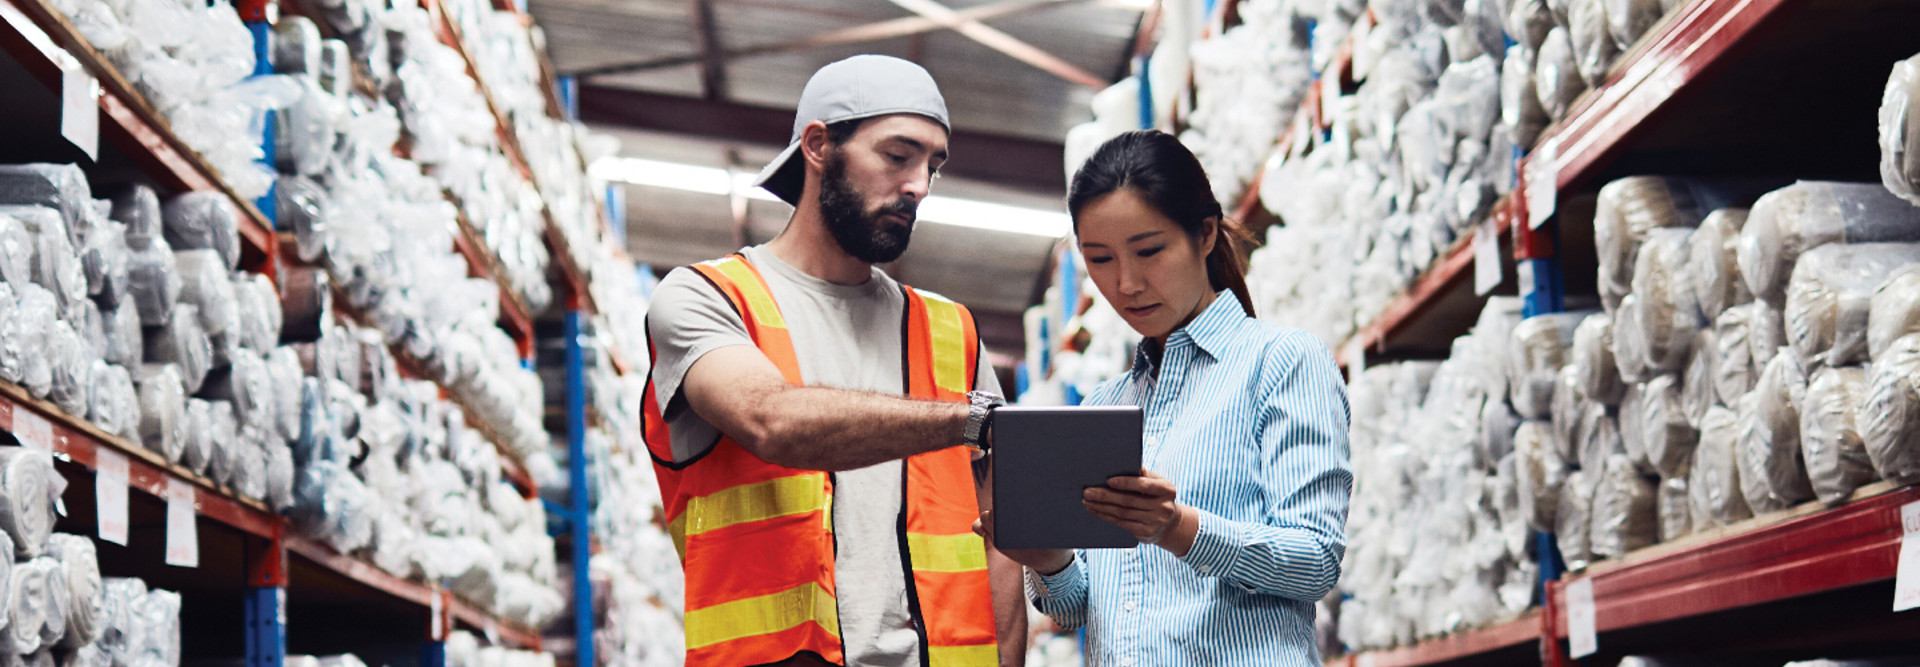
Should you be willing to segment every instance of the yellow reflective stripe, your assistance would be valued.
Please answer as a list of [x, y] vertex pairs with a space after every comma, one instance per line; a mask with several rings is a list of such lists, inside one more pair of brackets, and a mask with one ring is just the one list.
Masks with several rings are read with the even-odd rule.
[[834, 637], [839, 638], [836, 599], [816, 582], [809, 582], [786, 590], [762, 596], [732, 601], [697, 610], [688, 610], [684, 615], [687, 649], [698, 649], [734, 640], [785, 631], [809, 622], [817, 624]]
[[682, 512], [679, 516], [674, 517], [669, 523], [668, 532], [674, 543], [675, 548], [682, 563], [686, 561], [687, 554], [686, 537], [686, 513]]
[[958, 306], [950, 301], [922, 293], [929, 319], [929, 344], [933, 357], [933, 380], [938, 388], [956, 394], [967, 393], [965, 364], [966, 352], [963, 330]]
[[685, 535], [695, 535], [739, 524], [827, 509], [828, 497], [823, 479], [816, 473], [785, 477], [754, 484], [732, 487], [707, 495], [689, 499], [685, 513], [677, 521], [686, 521], [681, 529]]
[[785, 329], [784, 319], [764, 285], [751, 269], [741, 260], [732, 257], [714, 261], [711, 265], [716, 267], [736, 284], [747, 302], [748, 308], [757, 323], [763, 326]]
[[964, 646], [933, 646], [929, 648], [929, 663], [931, 667], [962, 667], [985, 666], [989, 667], [1000, 664], [997, 644], [979, 644]]
[[932, 535], [917, 533], [908, 533], [908, 541], [913, 570], [920, 572], [949, 573], [984, 570], [987, 566], [984, 542], [979, 536], [972, 533], [949, 535]]

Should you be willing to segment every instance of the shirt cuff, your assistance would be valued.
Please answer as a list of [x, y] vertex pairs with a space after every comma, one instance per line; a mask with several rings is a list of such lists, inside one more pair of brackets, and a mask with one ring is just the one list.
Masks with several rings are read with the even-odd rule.
[[1087, 582], [1077, 554], [1064, 569], [1052, 575], [1043, 575], [1033, 568], [1026, 568], [1026, 579], [1029, 596], [1034, 599], [1070, 599], [1083, 593], [1087, 587]]
[[1187, 554], [1181, 560], [1193, 568], [1196, 573], [1203, 577], [1222, 576], [1231, 570], [1240, 553], [1243, 540], [1236, 525], [1232, 522], [1206, 511], [1194, 508], [1199, 517], [1199, 525], [1193, 542]]

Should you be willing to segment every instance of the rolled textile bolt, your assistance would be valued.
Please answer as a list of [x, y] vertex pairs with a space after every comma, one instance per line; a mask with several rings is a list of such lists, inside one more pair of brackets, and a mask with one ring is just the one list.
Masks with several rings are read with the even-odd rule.
[[1684, 370], [1697, 332], [1707, 324], [1689, 286], [1683, 281], [1688, 255], [1687, 249], [1694, 232], [1691, 228], [1661, 228], [1650, 230], [1638, 251], [1632, 280], [1633, 294], [1639, 301], [1638, 317], [1633, 319], [1643, 328], [1637, 339], [1646, 340], [1645, 362], [1649, 369], [1658, 372], [1678, 372]]
[[141, 412], [139, 431], [142, 443], [148, 450], [156, 452], [171, 461], [179, 458], [189, 436], [187, 420], [188, 401], [178, 367], [171, 364], [150, 364], [143, 367], [139, 384], [138, 398]]
[[1830, 243], [1920, 243], [1920, 209], [1892, 194], [1878, 183], [1853, 183], [1818, 181], [1801, 181], [1761, 197], [1755, 202], [1742, 232], [1737, 254], [1741, 274], [1756, 297], [1781, 307], [1785, 305], [1789, 280], [1803, 253]]
[[154, 589], [147, 592], [138, 605], [138, 612], [141, 617], [140, 625], [147, 635], [141, 642], [147, 658], [161, 661], [164, 665], [178, 665], [180, 660], [180, 595], [170, 591]]
[[1614, 37], [1610, 34], [1604, 0], [1569, 0], [1567, 29], [1581, 76], [1589, 86], [1597, 86], [1604, 83], [1608, 72], [1619, 53]]
[[1867, 401], [1868, 373], [1864, 367], [1823, 368], [1811, 377], [1800, 411], [1802, 453], [1815, 496], [1829, 506], [1844, 503], [1856, 489], [1874, 480], [1875, 475], [1859, 425], [1860, 407]]
[[1581, 74], [1579, 63], [1571, 36], [1564, 27], [1556, 27], [1549, 32], [1540, 47], [1534, 70], [1537, 91], [1543, 106], [1550, 117], [1557, 120], [1566, 116], [1575, 100], [1587, 89], [1588, 84]]
[[1676, 477], [1662, 480], [1658, 492], [1657, 505], [1660, 518], [1660, 542], [1667, 542], [1692, 533], [1692, 506], [1687, 477]]
[[140, 647], [136, 646], [144, 636], [137, 609], [149, 590], [144, 581], [137, 578], [108, 578], [103, 581], [106, 623], [96, 643], [109, 657], [114, 664], [131, 665]]
[[157, 193], [148, 186], [135, 184], [117, 187], [108, 194], [112, 206], [109, 217], [126, 225], [126, 237], [130, 247], [144, 247], [152, 240], [162, 235], [163, 219], [161, 203]]
[[1545, 419], [1551, 416], [1551, 408], [1560, 371], [1570, 357], [1576, 328], [1589, 313], [1580, 312], [1543, 315], [1527, 318], [1514, 328], [1511, 336], [1512, 352], [1509, 362], [1512, 375], [1509, 395], [1516, 411], [1527, 419]]
[[1720, 404], [1714, 383], [1719, 361], [1717, 357], [1719, 347], [1715, 331], [1709, 327], [1696, 334], [1692, 355], [1681, 378], [1682, 390], [1682, 405], [1688, 423], [1697, 429], [1709, 407]]
[[1578, 384], [1584, 395], [1597, 402], [1608, 405], [1619, 405], [1625, 392], [1625, 384], [1621, 379], [1613, 348], [1612, 317], [1606, 313], [1595, 313], [1584, 319], [1576, 329], [1570, 366], [1577, 369]]
[[81, 263], [86, 278], [89, 296], [104, 309], [114, 308], [127, 299], [128, 290], [130, 249], [125, 238], [125, 225], [117, 222], [107, 222], [91, 234], [82, 249]]
[[32, 559], [12, 567], [5, 603], [8, 619], [6, 627], [0, 630], [0, 639], [11, 654], [24, 655], [38, 651], [42, 644], [42, 631], [47, 623], [51, 599], [47, 579], [48, 570]]
[[43, 649], [57, 646], [64, 638], [67, 631], [67, 622], [73, 600], [67, 573], [59, 561], [47, 556], [40, 556], [29, 563], [45, 571], [47, 595], [47, 614], [40, 630], [40, 644]]
[[281, 301], [285, 318], [280, 341], [288, 343], [318, 341], [328, 325], [331, 288], [329, 279], [324, 271], [316, 267], [296, 267], [283, 265], [279, 274], [282, 278], [280, 283]]
[[1716, 321], [1714, 328], [1715, 362], [1712, 369], [1715, 395], [1719, 403], [1724, 406], [1751, 391], [1757, 379], [1757, 371], [1752, 354], [1751, 339], [1753, 320], [1757, 315], [1757, 307], [1751, 303], [1726, 309]]
[[1764, 301], [1755, 301], [1749, 333], [1750, 347], [1755, 369], [1763, 369], [1779, 352], [1790, 351], [1785, 325], [1784, 310]]
[[1752, 415], [1754, 397], [1741, 398], [1739, 412], [1719, 407], [1711, 409], [1703, 423], [1704, 427], [1689, 473], [1689, 490], [1692, 495], [1692, 523], [1695, 531], [1744, 520], [1753, 516], [1742, 492], [1739, 476], [1740, 472], [1735, 451], [1742, 429], [1743, 415]]
[[23, 285], [33, 281], [36, 246], [33, 235], [22, 221], [10, 215], [0, 214], [0, 282], [12, 285]]
[[64, 636], [60, 643], [62, 647], [73, 649], [95, 642], [105, 618], [105, 595], [95, 547], [89, 538], [67, 534], [56, 534], [50, 539], [49, 552], [64, 570], [71, 599], [68, 605]]
[[209, 401], [196, 397], [187, 399], [184, 421], [187, 425], [187, 433], [179, 460], [180, 464], [197, 474], [208, 474], [214, 455], [212, 406]]
[[1641, 395], [1642, 402], [1640, 412], [1646, 455], [1655, 471], [1668, 477], [1685, 475], [1694, 456], [1693, 451], [1700, 441], [1701, 433], [1687, 421], [1680, 380], [1675, 376], [1664, 375], [1647, 384]]
[[0, 323], [0, 340], [6, 341], [5, 353], [0, 355], [0, 376], [10, 377], [17, 376], [17, 382], [38, 398], [46, 398], [52, 392], [53, 368], [50, 357], [42, 352], [48, 347], [48, 338], [59, 323], [57, 301], [51, 293], [36, 284], [13, 286], [18, 300], [12, 318]]
[[1690, 259], [1687, 264], [1687, 275], [1695, 300], [1707, 319], [1716, 319], [1728, 308], [1752, 301], [1753, 295], [1739, 272], [1737, 255], [1740, 233], [1748, 216], [1748, 210], [1739, 208], [1722, 208], [1714, 211], [1704, 218], [1689, 246]]
[[1593, 404], [1584, 395], [1578, 385], [1579, 369], [1568, 365], [1560, 370], [1558, 386], [1554, 389], [1550, 422], [1553, 429], [1555, 449], [1564, 460], [1579, 462], [1584, 469], [1585, 459], [1580, 449], [1583, 439], [1587, 408]]
[[1776, 511], [1813, 498], [1813, 492], [1802, 458], [1800, 405], [1804, 401], [1807, 384], [1806, 372], [1793, 354], [1777, 355], [1763, 372], [1751, 399], [1754, 404], [1753, 419], [1747, 420], [1738, 447], [1741, 489], [1748, 506], [1756, 512]]
[[168, 200], [162, 207], [165, 240], [177, 250], [215, 250], [225, 262], [228, 271], [238, 268], [240, 256], [239, 213], [224, 193], [212, 191], [191, 191]]
[[161, 326], [167, 324], [177, 303], [183, 284], [174, 260], [174, 253], [163, 238], [155, 237], [146, 244], [133, 247], [129, 255], [129, 296], [139, 315], [141, 323], [146, 326]]
[[1868, 340], [1869, 359], [1878, 359], [1894, 340], [1910, 333], [1920, 332], [1920, 265], [1908, 265], [1895, 270], [1874, 292], [1869, 305]]
[[1790, 344], [1805, 365], [1845, 366], [1868, 361], [1871, 308], [1873, 295], [1900, 268], [1920, 263], [1920, 244], [1873, 244], [1829, 244], [1806, 251], [1793, 271], [1787, 290], [1785, 321]]
[[1516, 0], [1510, 4], [1509, 14], [1506, 18], [1505, 31], [1521, 44], [1525, 51], [1535, 51], [1540, 48], [1557, 21], [1545, 0]]
[[196, 306], [186, 303], [176, 304], [174, 314], [165, 325], [150, 332], [145, 341], [145, 356], [150, 362], [170, 364], [177, 367], [185, 389], [189, 394], [198, 393], [213, 363], [212, 345], [200, 323]]
[[1517, 478], [1522, 514], [1526, 516], [1528, 524], [1536, 530], [1551, 531], [1559, 525], [1556, 516], [1563, 487], [1568, 475], [1568, 466], [1554, 451], [1551, 445], [1550, 427], [1543, 422], [1524, 422], [1516, 434]]
[[1647, 438], [1644, 411], [1646, 388], [1645, 383], [1634, 383], [1629, 385], [1624, 398], [1618, 407], [1617, 420], [1621, 435], [1623, 448], [1629, 458], [1646, 470], [1656, 470], [1647, 452]]
[[1867, 454], [1874, 470], [1881, 478], [1900, 486], [1920, 482], [1920, 334], [1912, 334], [1895, 339], [1871, 366], [1867, 398], [1858, 415]]
[[36, 557], [43, 553], [53, 527], [56, 500], [66, 487], [66, 482], [54, 469], [51, 455], [44, 451], [17, 447], [0, 448], [0, 490], [4, 490], [4, 498], [0, 498], [0, 526], [12, 540], [16, 556], [23, 559]]
[[[1608, 413], [1605, 407], [1597, 404], [1587, 404], [1580, 431], [1579, 461], [1583, 469], [1596, 469], [1610, 457], [1616, 454], [1626, 456], [1625, 450], [1616, 418]], [[1640, 467], [1636, 462], [1636, 469]]]
[[1656, 543], [1659, 537], [1658, 487], [1655, 482], [1641, 475], [1635, 466], [1623, 455], [1609, 456], [1597, 481], [1593, 502], [1591, 537], [1594, 558], [1616, 560], [1632, 552]]
[[1604, 4], [1608, 23], [1608, 32], [1612, 37], [1618, 52], [1625, 53], [1631, 51], [1635, 43], [1655, 25], [1665, 14], [1666, 9], [1662, 5], [1662, 0], [1605, 0]]
[[75, 164], [23, 164], [0, 165], [0, 205], [44, 207], [56, 211], [59, 215], [70, 245], [77, 246], [87, 230], [93, 213], [89, 210], [93, 203], [92, 193], [84, 172]]
[[90, 399], [90, 360], [86, 355], [83, 342], [71, 326], [65, 321], [56, 321], [47, 336], [47, 344], [40, 352], [47, 360], [50, 370], [50, 380], [47, 397], [69, 415], [85, 416]]
[[1879, 145], [1881, 153], [1880, 170], [1883, 184], [1888, 191], [1920, 206], [1920, 55], [1895, 63], [1884, 92], [1878, 117]]
[[1577, 470], [1568, 474], [1560, 495], [1555, 517], [1557, 524], [1553, 531], [1559, 548], [1569, 570], [1583, 570], [1593, 559], [1591, 534], [1593, 502], [1597, 485], [1598, 473], [1584, 470]]
[[1651, 344], [1647, 337], [1647, 328], [1641, 323], [1644, 316], [1643, 304], [1638, 294], [1627, 294], [1613, 314], [1612, 351], [1619, 377], [1627, 383], [1645, 383], [1659, 374], [1648, 365]]

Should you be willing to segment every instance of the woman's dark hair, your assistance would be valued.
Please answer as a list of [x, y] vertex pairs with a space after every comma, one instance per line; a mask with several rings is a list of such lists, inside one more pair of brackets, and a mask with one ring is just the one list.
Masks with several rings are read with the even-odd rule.
[[1124, 133], [1103, 144], [1073, 176], [1067, 203], [1077, 234], [1081, 211], [1092, 202], [1122, 189], [1131, 190], [1156, 211], [1175, 222], [1196, 242], [1203, 242], [1208, 220], [1216, 221], [1215, 244], [1205, 263], [1211, 288], [1231, 290], [1251, 318], [1256, 313], [1245, 279], [1246, 268], [1239, 246], [1253, 239], [1237, 222], [1227, 218], [1215, 197], [1204, 169], [1193, 154], [1172, 135], [1156, 130], [1141, 130]]

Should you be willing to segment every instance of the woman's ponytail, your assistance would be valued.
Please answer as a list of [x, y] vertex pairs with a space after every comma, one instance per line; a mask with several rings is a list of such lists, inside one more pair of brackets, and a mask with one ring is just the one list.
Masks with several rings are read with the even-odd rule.
[[1254, 304], [1246, 280], [1246, 263], [1241, 253], [1241, 248], [1253, 242], [1253, 236], [1237, 221], [1224, 216], [1219, 219], [1214, 246], [1205, 261], [1210, 285], [1215, 291], [1230, 290], [1240, 303], [1249, 317], [1257, 317]]

